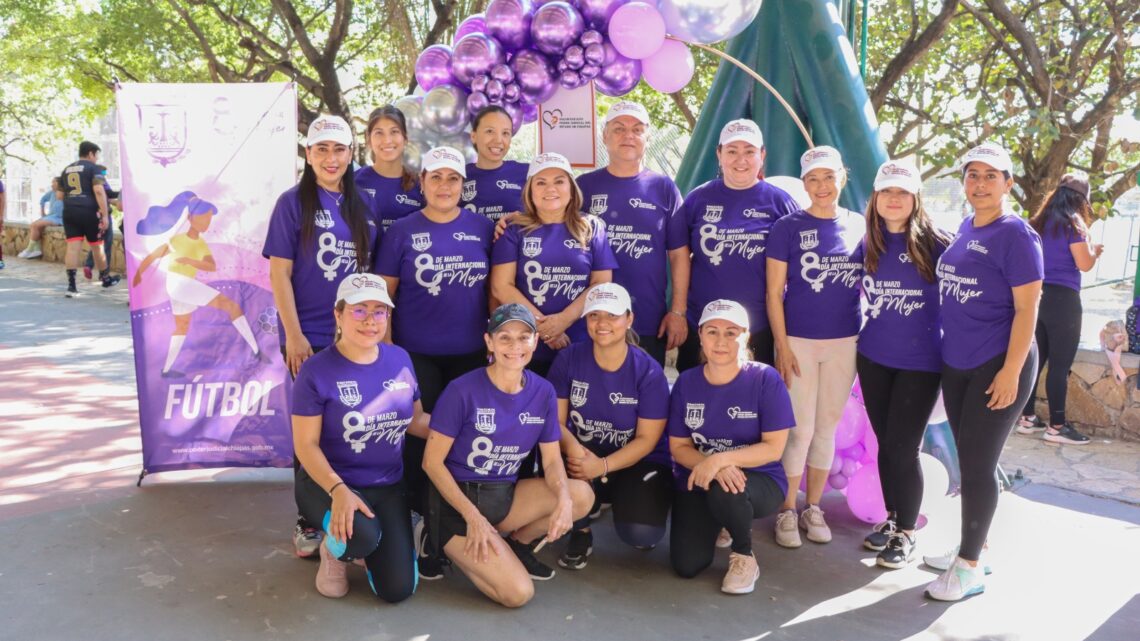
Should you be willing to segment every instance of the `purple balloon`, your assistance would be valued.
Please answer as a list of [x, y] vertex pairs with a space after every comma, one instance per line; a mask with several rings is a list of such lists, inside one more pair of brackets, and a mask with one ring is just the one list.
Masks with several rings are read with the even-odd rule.
[[508, 103], [501, 105], [510, 117], [512, 122], [512, 127], [513, 133], [517, 133], [523, 124], [524, 114], [523, 109], [516, 103]]
[[559, 79], [559, 83], [563, 88], [570, 89], [575, 89], [583, 85], [585, 81], [582, 78], [578, 72], [572, 70], [562, 71]]
[[468, 112], [471, 116], [475, 116], [478, 112], [490, 104], [486, 95], [479, 91], [475, 91], [468, 96], [466, 104]]
[[451, 69], [452, 73], [459, 82], [469, 86], [476, 75], [489, 73], [494, 66], [505, 62], [504, 52], [494, 38], [482, 33], [473, 33], [465, 36], [458, 42], [452, 54]]
[[577, 5], [587, 23], [592, 27], [598, 29], [604, 29], [607, 25], [614, 12], [621, 6], [632, 0], [577, 0]]
[[519, 104], [523, 111], [523, 122], [529, 124], [537, 121], [539, 114], [539, 108], [535, 105], [520, 102]]
[[695, 70], [695, 62], [692, 54], [686, 44], [675, 40], [666, 40], [657, 52], [642, 61], [642, 72], [646, 83], [661, 93], [675, 93], [685, 87], [693, 77]]
[[579, 39], [579, 44], [584, 47], [588, 47], [595, 44], [599, 45], [603, 44], [605, 40], [603, 34], [596, 30], [591, 29], [584, 32]]
[[557, 0], [542, 6], [535, 11], [531, 27], [531, 36], [535, 48], [545, 54], [552, 56], [560, 55], [582, 35], [585, 27], [582, 17], [568, 2]]
[[828, 483], [833, 489], [842, 490], [848, 486], [849, 478], [841, 474], [834, 474], [828, 477]]
[[[845, 457], [851, 460], [858, 462], [862, 461], [865, 454], [865, 449], [863, 445], [859, 443], [857, 443], [846, 449]], [[872, 430], [866, 430], [869, 432]]]
[[586, 80], [593, 80], [601, 73], [601, 69], [600, 65], [588, 64], [582, 67], [579, 71], [579, 74]]
[[855, 516], [866, 523], [876, 523], [883, 520], [886, 516], [886, 512], [879, 474], [876, 466], [870, 465], [864, 465], [857, 470], [849, 480], [847, 499], [848, 505]]
[[565, 49], [565, 52], [562, 57], [562, 61], [565, 61], [570, 69], [577, 70], [581, 68], [585, 63], [584, 48], [578, 45], [571, 45]]
[[504, 84], [513, 82], [514, 78], [514, 74], [509, 65], [505, 64], [497, 65], [491, 70], [490, 76], [492, 79], [497, 80]]
[[600, 43], [587, 45], [584, 50], [584, 60], [586, 64], [596, 65], [600, 66], [604, 61], [606, 54], [604, 44]]
[[557, 71], [560, 73], [571, 69], [569, 62], [564, 59], [560, 59], [557, 64]]
[[641, 66], [640, 61], [627, 58], [618, 53], [611, 43], [604, 44], [606, 56], [603, 62], [602, 71], [594, 80], [598, 91], [608, 96], [619, 97], [628, 93], [636, 87], [641, 78]]
[[487, 7], [485, 15], [485, 21], [487, 32], [497, 40], [506, 51], [513, 52], [526, 48], [530, 42], [530, 34], [533, 11], [533, 3], [529, 0], [493, 0]]
[[514, 103], [518, 102], [521, 96], [521, 92], [518, 83], [512, 83], [505, 85], [502, 98], [506, 103]]
[[487, 31], [483, 13], [476, 13], [463, 20], [457, 29], [452, 41], [453, 45], [459, 41], [462, 37], [471, 33], [486, 33]]
[[489, 100], [492, 102], [499, 102], [503, 96], [504, 90], [504, 84], [498, 80], [493, 79], [488, 81], [484, 92]]
[[608, 28], [608, 34], [610, 41], [624, 56], [635, 59], [644, 59], [655, 53], [665, 41], [666, 33], [665, 22], [655, 6], [643, 1], [637, 1], [622, 6], [613, 15]]
[[858, 464], [856, 460], [850, 459], [845, 459], [841, 467], [841, 474], [849, 479], [854, 474], [858, 468]]
[[471, 90], [475, 92], [484, 92], [488, 83], [490, 78], [485, 74], [478, 74], [472, 80], [470, 86]]
[[415, 75], [417, 83], [422, 87], [425, 92], [439, 85], [455, 82], [449, 67], [452, 57], [452, 49], [444, 45], [435, 44], [428, 47], [421, 52], [415, 63]]
[[836, 453], [833, 460], [829, 473], [831, 475], [839, 474], [841, 470], [844, 461], [844, 457], [838, 453]]
[[521, 101], [531, 104], [538, 104], [548, 99], [557, 91], [558, 87], [553, 66], [547, 58], [537, 51], [529, 49], [517, 52], [511, 62], [511, 67], [514, 72], [521, 91]]

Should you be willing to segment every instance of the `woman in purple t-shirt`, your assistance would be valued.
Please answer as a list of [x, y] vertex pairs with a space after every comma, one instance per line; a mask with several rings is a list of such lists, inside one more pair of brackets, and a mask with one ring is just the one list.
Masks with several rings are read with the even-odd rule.
[[[573, 521], [585, 517], [595, 497], [585, 481], [568, 479], [559, 451], [559, 430], [555, 392], [551, 384], [526, 368], [537, 344], [535, 318], [526, 307], [513, 303], [500, 306], [491, 315], [484, 338], [492, 364], [457, 378], [443, 392], [431, 417], [424, 467], [431, 479], [429, 519], [435, 545], [489, 598], [507, 607], [521, 607], [534, 596], [533, 580], [551, 579], [555, 571], [534, 556], [545, 543], [560, 538], [571, 528]], [[542, 449], [545, 478], [518, 479], [519, 468], [535, 445]]]
[[600, 219], [581, 214], [582, 194], [573, 178], [569, 162], [561, 154], [547, 153], [536, 156], [529, 169], [523, 192], [524, 213], [512, 219], [504, 234], [494, 243], [491, 286], [494, 299], [503, 303], [518, 303], [528, 308], [537, 320], [540, 343], [530, 368], [545, 377], [557, 351], [576, 341], [587, 340], [586, 332], [580, 317], [586, 291], [591, 285], [612, 281], [612, 271], [617, 265]]
[[706, 304], [699, 319], [698, 332], [704, 364], [681, 373], [672, 391], [667, 429], [675, 473], [676, 489], [670, 535], [670, 558], [676, 574], [690, 579], [711, 565], [722, 527], [731, 539], [728, 569], [720, 590], [732, 594], [752, 593], [760, 571], [752, 550], [751, 521], [776, 513], [783, 500], [788, 484], [781, 461], [789, 430], [795, 423], [788, 391], [775, 368], [752, 360], [748, 350], [749, 314], [738, 302], [717, 299]]
[[467, 164], [460, 205], [494, 222], [504, 217], [518, 215], [522, 209], [522, 190], [525, 183], [528, 167], [525, 163], [504, 159], [510, 150], [514, 132], [512, 118], [502, 106], [491, 105], [479, 111], [472, 119], [471, 140], [477, 154], [476, 162]]
[[395, 221], [423, 208], [423, 198], [416, 174], [404, 164], [404, 155], [408, 138], [405, 115], [393, 105], [386, 105], [371, 111], [366, 128], [366, 142], [372, 154], [373, 165], [359, 168], [355, 173], [355, 179], [360, 189], [369, 195], [376, 219], [380, 221], [382, 233]]
[[1092, 221], [1089, 184], [1086, 177], [1066, 173], [1058, 187], [1048, 196], [1038, 213], [1028, 221], [1041, 237], [1044, 261], [1044, 280], [1035, 334], [1039, 352], [1039, 368], [1050, 365], [1046, 379], [1046, 392], [1049, 409], [1049, 426], [1036, 417], [1035, 395], [1031, 393], [1018, 422], [1017, 432], [1023, 434], [1044, 433], [1044, 439], [1051, 442], [1077, 445], [1089, 443], [1090, 439], [1066, 422], [1067, 379], [1079, 345], [1083, 312], [1080, 297], [1080, 272], [1090, 271], [1103, 251], [1103, 245], [1089, 241], [1088, 227]]
[[[638, 347], [638, 335], [633, 329], [634, 316], [629, 291], [615, 283], [603, 283], [588, 290], [583, 313], [591, 342], [575, 343], [558, 354], [548, 376], [557, 391], [562, 448], [571, 477], [593, 483], [598, 505], [611, 503], [615, 530], [622, 541], [643, 551], [654, 548], [663, 538], [673, 493], [671, 463], [664, 431], [668, 410], [668, 385], [663, 369], [651, 355]], [[577, 523], [559, 563], [562, 567], [575, 570], [584, 568], [592, 551], [593, 539], [588, 517]]]
[[928, 420], [939, 393], [942, 366], [938, 290], [934, 266], [951, 239], [934, 227], [920, 200], [921, 174], [910, 161], [888, 161], [879, 168], [866, 212], [866, 234], [863, 244], [865, 275], [862, 281], [866, 303], [865, 322], [858, 339], [857, 369], [867, 413], [879, 444], [878, 463], [881, 485], [888, 515], [864, 540], [864, 547], [878, 552], [876, 564], [893, 569], [905, 567], [912, 559], [915, 546], [915, 530], [923, 492], [923, 479], [918, 456]]
[[957, 549], [940, 556], [924, 556], [924, 563], [944, 573], [926, 588], [927, 597], [953, 602], [984, 591], [983, 567], [978, 564], [997, 505], [999, 490], [996, 472], [1000, 453], [1031, 392], [1038, 358], [1033, 336], [1044, 271], [1040, 238], [1024, 219], [1004, 210], [1005, 198], [1013, 186], [1012, 163], [1004, 148], [985, 142], [967, 153], [961, 164], [966, 197], [975, 213], [962, 222], [957, 236], [943, 254], [937, 266], [943, 331], [943, 363], [942, 391], [947, 415], [958, 449], [961, 474], [961, 541]]
[[320, 549], [321, 561], [316, 580], [317, 590], [326, 597], [339, 598], [348, 593], [347, 568], [352, 560], [363, 560], [375, 595], [391, 603], [402, 601], [414, 592], [416, 580], [411, 518], [404, 491], [401, 449], [406, 432], [426, 437], [428, 416], [422, 412], [418, 389], [407, 352], [398, 347], [380, 343], [386, 332], [392, 304], [383, 280], [371, 273], [347, 276], [339, 285], [335, 307], [336, 342], [303, 363], [293, 390], [292, 425], [295, 452], [302, 466], [296, 473], [295, 497], [302, 512], [312, 523], [322, 523], [326, 535]]
[[[801, 176], [812, 205], [775, 222], [768, 240], [767, 263], [767, 311], [775, 344], [776, 366], [789, 387], [797, 423], [790, 434], [783, 461], [788, 478], [788, 492], [774, 530], [777, 544], [794, 549], [802, 545], [799, 530], [803, 528], [809, 541], [827, 544], [832, 536], [818, 504], [827, 485], [835, 450], [834, 435], [854, 382], [856, 342], [860, 326], [860, 284], [863, 268], [860, 247], [866, 221], [858, 214], [837, 206], [848, 176], [838, 150], [823, 145], [809, 150], [801, 156]], [[806, 510], [796, 518], [797, 494], [807, 464]]]

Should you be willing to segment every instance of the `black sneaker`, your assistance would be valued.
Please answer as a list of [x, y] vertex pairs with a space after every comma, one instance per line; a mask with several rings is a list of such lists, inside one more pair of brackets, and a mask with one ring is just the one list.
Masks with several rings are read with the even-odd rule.
[[894, 533], [889, 539], [884, 549], [877, 554], [876, 562], [879, 566], [892, 569], [900, 569], [906, 566], [914, 559], [916, 539], [900, 531]]
[[534, 580], [543, 581], [548, 580], [554, 577], [555, 573], [554, 569], [538, 560], [533, 551], [535, 546], [532, 544], [526, 544], [511, 538], [507, 538], [507, 542], [526, 569], [530, 577]]
[[888, 518], [874, 527], [871, 533], [866, 536], [863, 543], [865, 548], [874, 551], [882, 551], [886, 546], [891, 536], [897, 532], [897, 528], [894, 519], [888, 514]]
[[429, 581], [443, 578], [445, 566], [451, 563], [441, 551], [437, 553], [429, 544], [429, 534], [424, 520], [421, 518], [414, 527], [414, 543], [417, 554], [417, 568], [420, 579]]
[[102, 279], [102, 288], [109, 288], [117, 284], [121, 281], [121, 276], [115, 275], [113, 276], [107, 276]]
[[1024, 415], [1018, 418], [1016, 429], [1017, 433], [1025, 435], [1031, 435], [1039, 433], [1045, 430], [1047, 426], [1042, 420], [1035, 415]]
[[1046, 430], [1043, 438], [1047, 441], [1060, 444], [1081, 445], [1089, 443], [1091, 438], [1079, 432], [1066, 422], [1061, 428], [1051, 427]]
[[71, 283], [68, 287], [65, 294], [65, 297], [70, 298], [79, 298], [80, 294], [75, 285]]
[[588, 531], [583, 531], [575, 530], [571, 532], [569, 542], [565, 550], [557, 562], [561, 567], [572, 570], [580, 570], [586, 567], [588, 557], [592, 552], [592, 532]]

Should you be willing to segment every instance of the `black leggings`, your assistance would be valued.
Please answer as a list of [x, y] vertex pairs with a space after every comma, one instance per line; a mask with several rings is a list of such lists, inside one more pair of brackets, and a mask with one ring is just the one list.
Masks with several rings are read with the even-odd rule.
[[1017, 396], [1011, 405], [999, 411], [985, 407], [990, 398], [986, 391], [1005, 362], [1004, 352], [976, 368], [962, 371], [944, 364], [942, 383], [945, 408], [958, 450], [961, 479], [962, 532], [959, 556], [970, 561], [977, 561], [986, 541], [998, 500], [999, 486], [996, 471], [1002, 449], [1032, 388], [1037, 364], [1037, 349], [1033, 344], [1019, 374]]
[[[344, 544], [344, 550], [338, 558], [344, 562], [364, 558], [371, 588], [376, 595], [387, 602], [394, 603], [405, 600], [414, 593], [418, 578], [410, 515], [402, 482], [389, 485], [357, 488], [350, 488], [368, 504], [376, 517], [369, 518], [359, 511], [354, 512], [353, 535]], [[295, 485], [296, 500], [306, 518], [312, 523], [320, 523], [327, 536], [332, 498], [302, 469], [297, 473]], [[329, 548], [331, 552], [337, 544], [333, 542]]]
[[[1039, 367], [1033, 380], [1035, 382], [1047, 363], [1046, 392], [1049, 409], [1049, 424], [1061, 426], [1066, 422], [1066, 410], [1067, 380], [1079, 346], [1083, 311], [1079, 292], [1066, 286], [1047, 284], [1043, 286], [1035, 333], [1039, 354]], [[1031, 393], [1022, 413], [1027, 416], [1036, 414], [1035, 394]]]
[[[774, 365], [775, 361], [774, 340], [772, 330], [767, 327], [761, 330], [750, 332], [749, 347], [752, 352], [752, 359], [770, 365]], [[690, 324], [687, 340], [678, 348], [677, 368], [678, 372], [684, 371], [701, 364], [701, 357], [698, 329]]]
[[[301, 506], [300, 502], [297, 502], [298, 525], [304, 529], [317, 529], [316, 524], [320, 521], [312, 522], [306, 518]], [[297, 473], [301, 470], [299, 458], [294, 454], [293, 465], [296, 480]], [[327, 346], [311, 345], [311, 348], [314, 355], [327, 348]], [[280, 351], [284, 361], [286, 357], [286, 348], [284, 342], [281, 342]], [[286, 360], [286, 371], [289, 373], [291, 381], [295, 381], [295, 378], [289, 369]], [[297, 491], [295, 485], [295, 496], [297, 496]]]
[[714, 559], [716, 537], [723, 526], [732, 536], [732, 551], [741, 554], [752, 554], [751, 528], [753, 519], [767, 516], [776, 512], [782, 504], [786, 493], [774, 479], [763, 473], [744, 471], [747, 478], [746, 490], [738, 495], [725, 492], [715, 481], [710, 484], [710, 490], [677, 491], [674, 500], [670, 537], [670, 557], [674, 571], [683, 578], [692, 578], [708, 567]]
[[921, 505], [924, 483], [919, 461], [920, 447], [931, 411], [938, 397], [941, 373], [895, 369], [880, 364], [858, 353], [856, 363], [866, 410], [879, 445], [877, 462], [887, 511], [894, 513], [898, 528], [909, 531], [915, 528]]
[[[609, 474], [607, 484], [595, 479], [592, 484], [595, 494], [595, 509], [602, 503], [611, 503], [613, 512], [614, 528], [619, 538], [628, 545], [644, 548], [656, 546], [664, 537], [670, 508], [673, 502], [674, 485], [671, 467], [643, 460], [631, 466]], [[587, 517], [574, 523], [575, 529], [584, 529], [590, 525]]]

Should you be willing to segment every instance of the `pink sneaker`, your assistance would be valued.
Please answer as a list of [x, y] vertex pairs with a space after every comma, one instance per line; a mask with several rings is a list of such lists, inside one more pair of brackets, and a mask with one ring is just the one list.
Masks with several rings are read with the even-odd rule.
[[348, 564], [333, 557], [326, 545], [320, 545], [320, 565], [315, 583], [319, 593], [328, 598], [342, 598], [348, 593], [349, 587], [346, 574]]

